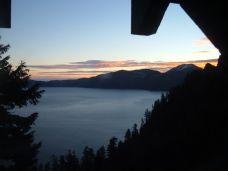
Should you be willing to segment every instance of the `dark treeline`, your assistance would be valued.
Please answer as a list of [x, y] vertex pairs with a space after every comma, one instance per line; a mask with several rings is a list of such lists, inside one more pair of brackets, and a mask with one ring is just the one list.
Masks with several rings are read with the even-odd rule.
[[132, 129], [127, 129], [124, 141], [118, 141], [116, 137], [111, 138], [105, 150], [103, 146], [96, 152], [89, 147], [85, 147], [82, 158], [78, 159], [73, 151], [69, 151], [68, 154], [61, 156], [52, 156], [51, 160], [43, 166], [40, 166], [40, 171], [104, 171], [152, 170], [156, 171], [181, 170], [179, 171], [212, 170], [227, 170], [227, 159], [225, 156], [227, 153], [227, 136], [228, 126], [227, 122], [228, 90], [228, 77], [227, 72], [211, 65], [207, 64], [204, 70], [192, 72], [185, 80], [183, 84], [171, 90], [154, 103], [152, 111], [146, 110], [144, 119], [142, 121], [141, 126], [137, 129], [136, 123]]

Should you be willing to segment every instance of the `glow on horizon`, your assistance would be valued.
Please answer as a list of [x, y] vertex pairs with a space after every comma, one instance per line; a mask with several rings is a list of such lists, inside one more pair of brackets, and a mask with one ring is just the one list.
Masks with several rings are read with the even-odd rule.
[[173, 62], [139, 62], [131, 60], [127, 61], [98, 61], [98, 60], [79, 62], [73, 64], [65, 65], [40, 65], [30, 66], [32, 75], [32, 79], [37, 80], [56, 80], [69, 79], [88, 78], [103, 74], [120, 70], [130, 70], [145, 69], [149, 69], [156, 70], [161, 72], [165, 72], [172, 68], [182, 64], [193, 64], [199, 67], [204, 68], [204, 66], [208, 63], [209, 63], [215, 66], [217, 65], [217, 59], [208, 59], [210, 60], [195, 61]]

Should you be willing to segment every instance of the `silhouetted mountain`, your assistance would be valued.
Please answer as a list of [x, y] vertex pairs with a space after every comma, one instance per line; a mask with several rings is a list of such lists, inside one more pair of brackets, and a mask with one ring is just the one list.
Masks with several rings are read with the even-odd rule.
[[186, 74], [195, 70], [200, 70], [202, 69], [193, 64], [184, 64], [180, 65], [171, 69], [165, 73], [170, 74], [179, 74], [181, 72]]
[[161, 72], [148, 69], [135, 70], [131, 71], [122, 70], [99, 75], [94, 77], [88, 78], [83, 78], [75, 80], [65, 80], [41, 81], [32, 81], [40, 84], [40, 86], [45, 87], [75, 87], [94, 88], [117, 89], [137, 89], [154, 90], [158, 91], [163, 90], [167, 90], [183, 82], [183, 81], [187, 74], [193, 71], [202, 69], [192, 64], [184, 64], [174, 68], [170, 70], [165, 73], [161, 73]]

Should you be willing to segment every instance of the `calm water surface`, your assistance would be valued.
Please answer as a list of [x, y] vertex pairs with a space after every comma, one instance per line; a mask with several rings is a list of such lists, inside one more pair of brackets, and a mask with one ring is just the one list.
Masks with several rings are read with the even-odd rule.
[[46, 90], [40, 102], [37, 106], [30, 106], [20, 110], [20, 113], [27, 113], [38, 112], [39, 116], [34, 127], [36, 141], [42, 141], [42, 145], [39, 156], [39, 159], [43, 161], [47, 160], [51, 154], [65, 154], [68, 149], [74, 149], [79, 156], [82, 152], [83, 148], [86, 146], [92, 147], [96, 149], [102, 145], [107, 145], [110, 138], [114, 136], [120, 139], [123, 139], [126, 129], [132, 127], [135, 122], [139, 125], [144, 114], [145, 109], [147, 108], [151, 109], [153, 102], [160, 97], [161, 92], [154, 92], [139, 90], [107, 90], [99, 89], [77, 88], [43, 88]]

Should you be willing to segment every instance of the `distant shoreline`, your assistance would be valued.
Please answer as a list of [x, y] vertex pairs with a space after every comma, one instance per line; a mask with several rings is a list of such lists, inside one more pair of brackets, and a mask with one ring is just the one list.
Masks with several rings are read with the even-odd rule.
[[142, 91], [140, 90], [144, 91], [157, 92], [165, 92], [167, 91], [161, 90], [154, 90], [140, 89], [124, 89], [110, 88], [96, 88], [82, 87], [60, 87], [62, 86], [57, 87], [56, 85], [56, 87], [52, 86], [54, 87], [48, 86], [39, 86], [42, 88], [73, 88], [71, 89], [76, 88], [89, 89], [104, 90], [118, 90], [129, 91], [133, 90], [132, 91], [136, 90], [137, 91]]
[[166, 91], [182, 83], [188, 74], [194, 71], [201, 71], [202, 69], [192, 64], [184, 64], [176, 67], [164, 73], [148, 69], [135, 70], [131, 71], [122, 70], [99, 75], [94, 77], [68, 80], [59, 80], [43, 81], [39, 81], [31, 80], [29, 84], [38, 84], [42, 87], [70, 87], [87, 88], [106, 89], [129, 90], [138, 90], [161, 91]]

